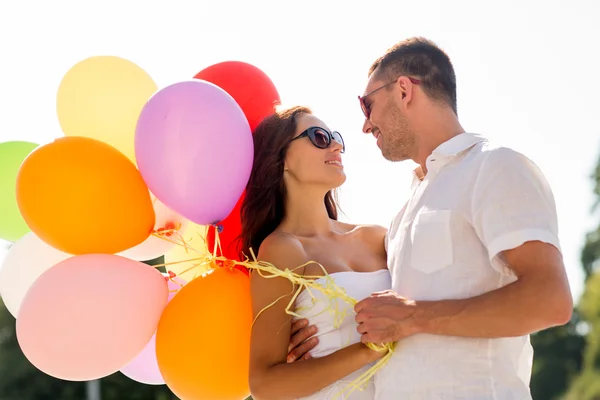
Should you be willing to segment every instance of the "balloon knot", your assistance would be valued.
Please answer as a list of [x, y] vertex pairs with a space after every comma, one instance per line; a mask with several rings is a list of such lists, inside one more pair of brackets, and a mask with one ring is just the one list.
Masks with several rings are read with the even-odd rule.
[[181, 228], [181, 223], [177, 224], [177, 226], [174, 222], [170, 221], [165, 223], [163, 227], [159, 228], [154, 231], [156, 234], [168, 237], [172, 236], [173, 234]]
[[215, 260], [215, 264], [219, 267], [223, 268], [232, 269], [236, 267], [236, 263], [234, 261], [226, 259], [227, 260]]
[[218, 220], [217, 222], [210, 223], [211, 227], [212, 225], [218, 233], [222, 233], [223, 229], [224, 229], [222, 224], [219, 224]]

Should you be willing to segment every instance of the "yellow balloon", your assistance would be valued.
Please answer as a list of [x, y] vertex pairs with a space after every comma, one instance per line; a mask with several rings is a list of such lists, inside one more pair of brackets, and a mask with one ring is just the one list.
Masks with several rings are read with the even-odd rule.
[[96, 56], [84, 60], [74, 65], [64, 76], [59, 86], [57, 96], [57, 112], [59, 121], [65, 136], [84, 136], [102, 141], [118, 149], [135, 163], [134, 140], [135, 128], [141, 111], [146, 102], [157, 90], [157, 85], [145, 71], [135, 64], [125, 59], [113, 56]]
[[187, 282], [188, 282], [208, 271], [208, 267], [198, 267], [196, 262], [190, 261], [205, 256], [207, 252], [206, 241], [206, 234], [207, 226], [189, 223], [188, 227], [182, 235], [187, 247], [177, 245], [164, 255], [165, 261], [167, 271], [172, 271]]

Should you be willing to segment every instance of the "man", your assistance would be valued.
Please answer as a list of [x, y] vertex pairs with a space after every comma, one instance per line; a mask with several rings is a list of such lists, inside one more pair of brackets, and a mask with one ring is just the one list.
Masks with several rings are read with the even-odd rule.
[[[355, 305], [356, 319], [363, 342], [399, 342], [396, 351], [386, 367], [377, 374], [375, 383], [378, 400], [415, 399], [531, 399], [529, 385], [533, 353], [529, 340], [530, 333], [568, 322], [572, 311], [572, 299], [560, 251], [555, 204], [551, 190], [539, 169], [526, 157], [508, 148], [492, 146], [485, 138], [463, 131], [457, 116], [455, 72], [448, 56], [432, 42], [422, 38], [412, 38], [396, 44], [371, 66], [365, 94], [359, 98], [366, 119], [362, 130], [375, 137], [384, 157], [391, 161], [412, 160], [417, 163], [411, 197], [393, 220], [386, 241], [393, 290], [374, 294]], [[308, 353], [316, 343], [314, 327], [306, 327], [306, 321], [299, 321], [290, 343], [290, 360], [310, 357]]]

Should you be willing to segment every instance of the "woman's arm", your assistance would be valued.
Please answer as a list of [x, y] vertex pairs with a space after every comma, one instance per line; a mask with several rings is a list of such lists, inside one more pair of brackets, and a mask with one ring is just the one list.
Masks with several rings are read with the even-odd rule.
[[[317, 331], [315, 326], [309, 324], [308, 319], [299, 319], [293, 323], [291, 330], [291, 335], [288, 347], [289, 353], [287, 357], [288, 362], [293, 362], [299, 360], [307, 359], [311, 357], [310, 351], [318, 345], [318, 337], [314, 337]], [[383, 260], [387, 260], [387, 237], [388, 229], [378, 225], [363, 225], [360, 229], [361, 239], [371, 247], [375, 253], [380, 255]]]
[[383, 227], [379, 225], [364, 225], [362, 228], [362, 238], [373, 250], [377, 255], [381, 256], [383, 260], [387, 260], [387, 245], [386, 245], [388, 229]]
[[[354, 344], [327, 356], [294, 363], [287, 363], [288, 346], [291, 332], [291, 316], [284, 311], [292, 297], [293, 284], [284, 278], [263, 278], [257, 272], [253, 272], [251, 278], [252, 303], [254, 316], [274, 301], [281, 298], [276, 304], [263, 311], [255, 322], [252, 332], [250, 360], [250, 374], [249, 381], [252, 395], [255, 400], [276, 400], [295, 399], [313, 394], [384, 355], [371, 350], [361, 343]], [[294, 238], [284, 235], [272, 235], [263, 242], [258, 256], [260, 260], [267, 261], [281, 269], [288, 268], [292, 269], [309, 261], [300, 243]]]

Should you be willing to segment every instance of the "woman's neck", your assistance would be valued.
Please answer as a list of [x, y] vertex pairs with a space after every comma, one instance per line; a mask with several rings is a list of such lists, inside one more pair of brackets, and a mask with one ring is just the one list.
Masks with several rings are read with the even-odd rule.
[[286, 206], [286, 214], [280, 226], [283, 231], [300, 236], [313, 236], [328, 233], [332, 230], [332, 223], [327, 211], [324, 200], [325, 194], [322, 189], [316, 189], [312, 190], [304, 188], [295, 190], [288, 187]]

